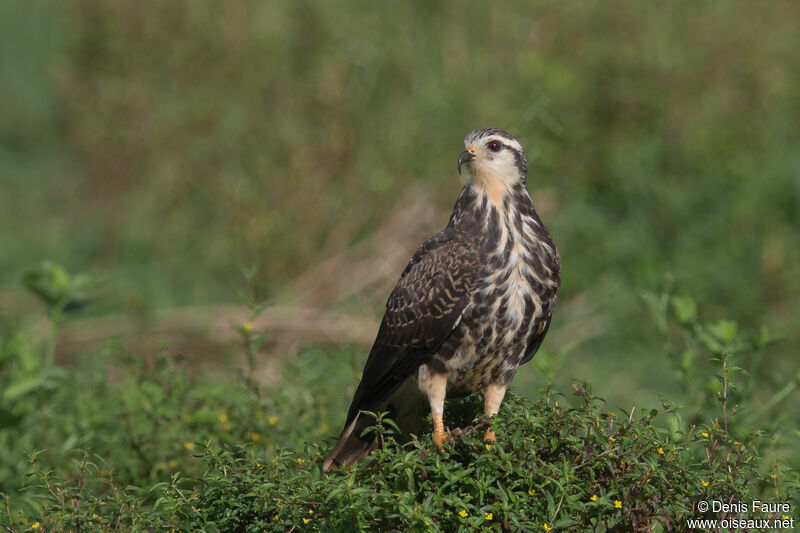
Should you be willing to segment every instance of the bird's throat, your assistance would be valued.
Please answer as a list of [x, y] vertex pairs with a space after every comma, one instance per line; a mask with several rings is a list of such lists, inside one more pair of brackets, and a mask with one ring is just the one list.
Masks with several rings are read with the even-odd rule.
[[502, 206], [506, 195], [511, 194], [515, 180], [504, 176], [499, 176], [495, 174], [477, 172], [472, 175], [472, 180], [478, 196], [485, 195], [490, 203], [500, 207]]

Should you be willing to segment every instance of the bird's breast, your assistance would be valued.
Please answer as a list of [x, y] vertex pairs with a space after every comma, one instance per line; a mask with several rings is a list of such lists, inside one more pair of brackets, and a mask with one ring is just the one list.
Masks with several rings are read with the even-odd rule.
[[511, 212], [500, 222], [487, 221], [485, 234], [491, 237], [482, 244], [482, 271], [471, 300], [453, 334], [450, 349], [445, 352], [452, 383], [456, 389], [473, 390], [513, 375], [524, 353], [527, 341], [538, 324], [555, 293], [553, 277], [547, 266], [553, 262], [547, 255], [556, 252], [546, 242], [537, 240], [536, 219]]

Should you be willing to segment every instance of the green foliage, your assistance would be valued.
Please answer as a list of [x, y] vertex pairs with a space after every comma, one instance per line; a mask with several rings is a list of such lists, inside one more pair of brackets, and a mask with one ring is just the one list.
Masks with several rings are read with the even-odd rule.
[[[681, 529], [684, 519], [703, 515], [692, 507], [700, 499], [798, 501], [798, 475], [784, 463], [764, 459], [764, 431], [732, 432], [741, 425], [735, 410], [726, 411], [731, 382], [723, 372], [721, 383], [722, 416], [710, 417], [692, 412], [698, 424], [662, 423], [681, 420], [683, 410], [666, 399], [660, 409], [609, 410], [585, 382], [576, 384], [571, 398], [544, 387], [533, 402], [510, 393], [492, 427], [498, 436], [497, 444], [482, 443], [481, 399], [476, 396], [448, 402], [446, 425], [462, 428], [442, 455], [433, 448], [430, 433], [397, 440], [396, 426], [380, 412], [372, 429], [384, 445], [352, 469], [323, 475], [320, 462], [331, 446], [329, 421], [339, 420], [345, 409], [356, 367], [346, 364], [346, 353], [330, 356], [312, 347], [284, 367], [281, 386], [263, 389], [244, 372], [239, 379], [204, 379], [159, 356], [148, 364], [110, 347], [101, 357], [121, 378], [112, 379], [97, 361], [75, 373], [64, 373], [46, 389], [32, 389], [24, 401], [10, 404], [14, 423], [0, 428], [1, 457], [0, 492], [5, 493], [0, 523], [12, 532], [34, 529], [63, 531], [156, 530], [205, 531], [367, 530], [451, 531], [481, 527], [499, 531], [613, 531]], [[725, 322], [696, 330], [712, 350], [736, 346], [737, 327]], [[23, 333], [0, 337], [4, 376], [13, 380], [21, 367], [12, 361], [23, 355]], [[647, 297], [663, 309], [675, 309], [676, 317], [696, 317], [685, 299]], [[244, 326], [244, 349], [258, 333]]]
[[[691, 431], [675, 439], [652, 424], [655, 417], [668, 416], [672, 409], [652, 410], [645, 414], [608, 412], [585, 384], [575, 388], [581, 406], [569, 410], [559, 405], [559, 395], [547, 389], [534, 404], [511, 395], [492, 427], [501, 438], [495, 445], [485, 445], [478, 437], [481, 423], [467, 428], [442, 455], [434, 450], [429, 434], [403, 444], [394, 440], [391, 425], [379, 424], [375, 429], [385, 437], [385, 446], [351, 470], [321, 474], [321, 460], [326, 448], [310, 442], [295, 450], [277, 449], [269, 460], [255, 445], [222, 445], [214, 439], [197, 445], [193, 455], [204, 471], [196, 473], [176, 472], [160, 483], [144, 487], [128, 486], [86, 454], [73, 460], [66, 479], [39, 465], [39, 456], [33, 455], [34, 474], [30, 490], [38, 490], [38, 510], [12, 514], [12, 532], [37, 521], [44, 529], [102, 531], [111, 526], [123, 529], [152, 527], [188, 531], [282, 531], [301, 526], [306, 530], [370, 530], [447, 531], [485, 527], [498, 531], [583, 529], [627, 531], [637, 528], [674, 529], [687, 517], [700, 516], [691, 509], [694, 501], [712, 496], [741, 502], [757, 493], [752, 491], [757, 455], [751, 443], [732, 442], [724, 432], [702, 433]], [[474, 414], [480, 403], [472, 398], [454, 409]], [[778, 499], [793, 497], [781, 480]]]

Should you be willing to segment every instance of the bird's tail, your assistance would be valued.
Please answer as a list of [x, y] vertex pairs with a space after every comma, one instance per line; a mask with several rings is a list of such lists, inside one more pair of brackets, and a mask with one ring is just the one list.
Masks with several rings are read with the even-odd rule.
[[373, 435], [369, 434], [362, 437], [360, 435], [365, 429], [374, 423], [374, 419], [370, 420], [369, 416], [358, 414], [354, 419], [343, 431], [336, 446], [326, 458], [323, 463], [323, 471], [327, 472], [336, 470], [341, 467], [349, 468], [354, 463], [367, 455], [378, 446], [377, 442]]

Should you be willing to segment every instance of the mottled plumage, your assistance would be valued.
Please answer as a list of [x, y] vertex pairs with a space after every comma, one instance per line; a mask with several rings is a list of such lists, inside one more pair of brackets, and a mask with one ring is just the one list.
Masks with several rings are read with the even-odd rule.
[[[377, 446], [372, 438], [359, 436], [373, 420], [359, 411], [389, 410], [393, 418], [406, 430], [413, 419], [418, 399], [428, 399], [434, 419], [434, 441], [440, 450], [446, 438], [442, 421], [444, 397], [484, 391], [486, 417], [496, 415], [504, 394], [519, 366], [532, 359], [547, 333], [560, 285], [560, 259], [554, 243], [536, 212], [526, 187], [527, 166], [523, 149], [513, 137], [498, 128], [473, 131], [465, 138], [465, 150], [459, 158], [459, 172], [465, 164], [471, 177], [461, 192], [447, 226], [417, 249], [389, 297], [385, 313], [350, 408], [340, 440], [323, 465], [325, 470], [350, 465]], [[494, 439], [494, 434], [487, 430], [487, 439]]]

